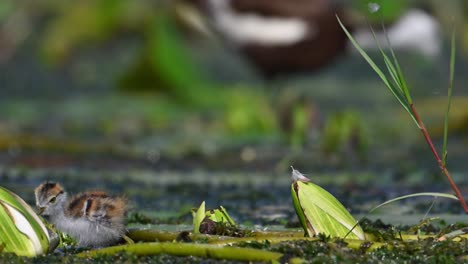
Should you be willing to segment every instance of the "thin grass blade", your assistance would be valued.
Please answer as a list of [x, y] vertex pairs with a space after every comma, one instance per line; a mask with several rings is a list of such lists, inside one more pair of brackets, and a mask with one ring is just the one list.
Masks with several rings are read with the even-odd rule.
[[417, 193], [401, 196], [387, 201], [378, 205], [370, 210], [369, 210], [368, 214], [371, 213], [380, 208], [391, 203], [405, 199], [410, 198], [422, 196], [439, 197], [452, 199], [457, 200], [459, 199], [455, 196], [456, 195], [444, 193], [430, 192], [424, 192], [422, 193]]
[[[387, 201], [376, 206], [371, 209], [356, 223], [356, 227], [357, 227], [360, 222], [368, 215], [380, 208], [391, 203], [399, 201], [405, 199], [422, 196], [438, 197], [451, 199], [455, 200], [459, 200], [456, 195], [444, 193], [430, 192], [423, 192], [421, 193], [416, 193], [397, 197], [393, 199]], [[355, 227], [354, 227], [350, 230], [353, 230]], [[348, 232], [351, 233], [351, 232], [352, 231]]]
[[414, 114], [411, 110], [407, 95], [405, 95], [405, 89], [406, 85], [402, 74], [398, 72], [398, 70], [395, 65], [391, 62], [387, 55], [382, 51], [381, 50], [384, 61], [388, 69], [389, 73], [394, 81], [396, 87], [393, 87], [393, 89], [390, 89], [391, 91], [402, 106], [408, 113], [411, 117], [417, 126], [419, 127], [419, 125]]
[[341, 27], [353, 45], [358, 51], [361, 55], [368, 63], [378, 75], [384, 83], [391, 90], [391, 86], [387, 78], [383, 72], [368, 55], [359, 45], [355, 40], [350, 33], [342, 23], [338, 16], [336, 16], [339, 23]]
[[402, 105], [403, 103], [407, 104], [407, 101], [403, 99], [405, 99], [404, 93], [402, 92], [401, 83], [401, 79], [395, 67], [392, 62], [382, 48], [373, 28], [369, 23], [369, 27], [371, 31], [374, 40], [383, 58], [386, 65], [388, 71], [394, 81], [396, 87], [393, 87], [394, 90], [391, 90], [400, 102]]
[[389, 58], [382, 48], [377, 38], [372, 26], [369, 24], [370, 29], [372, 33], [374, 39], [383, 58], [387, 68], [395, 83], [396, 87], [390, 90], [394, 95], [403, 107], [409, 114], [419, 129], [420, 128], [419, 124], [410, 106], [412, 104], [412, 100], [407, 85], [395, 54], [390, 42], [388, 38], [384, 25], [382, 25], [384, 32], [384, 34], [392, 56], [393, 62]]
[[396, 89], [393, 91], [395, 95], [400, 95], [404, 98], [402, 94], [400, 93], [401, 91], [401, 85], [400, 80], [398, 76], [397, 70], [395, 68], [393, 64], [386, 54], [381, 46], [379, 41], [372, 26], [368, 23], [374, 40], [383, 58], [386, 65], [388, 71], [394, 81], [395, 84], [399, 90], [398, 92]]
[[442, 159], [442, 163], [445, 167], [446, 165], [447, 153], [447, 142], [448, 132], [449, 114], [451, 106], [452, 93], [453, 89], [453, 85], [455, 66], [455, 55], [456, 51], [455, 36], [455, 30], [454, 28], [452, 29], [451, 44], [450, 69], [449, 77], [448, 98], [447, 107], [445, 115], [444, 126], [443, 142]]
[[382, 26], [387, 43], [393, 60], [393, 64], [396, 69], [396, 70], [400, 85], [400, 88], [403, 92], [408, 103], [408, 104], [412, 104], [412, 99], [410, 95], [409, 89], [408, 87], [400, 66], [397, 59], [394, 51], [390, 42], [390, 40], [386, 31], [385, 25], [382, 22]]
[[399, 79], [397, 71], [392, 63], [386, 55], [387, 54], [382, 53], [384, 60], [386, 66], [390, 75], [392, 78], [396, 86], [400, 91], [402, 90], [401, 87], [400, 79]]
[[[400, 89], [402, 90], [409, 105], [413, 103], [408, 87], [400, 66], [398, 62], [392, 47], [391, 47], [389, 43], [391, 53], [393, 58], [395, 67], [397, 71], [397, 76], [399, 77]], [[388, 40], [388, 36], [386, 36], [387, 38]]]
[[[339, 23], [341, 27], [353, 45], [376, 73], [380, 77], [382, 81], [385, 85], [392, 93], [403, 107], [410, 115], [417, 126], [420, 127], [413, 113], [412, 112], [409, 104], [404, 93], [401, 92], [399, 88], [391, 83], [383, 72], [360, 46], [355, 40], [350, 33], [342, 23], [339, 17], [336, 16]], [[387, 57], [386, 63], [391, 62], [385, 54], [380, 46], [377, 41], [380, 51], [384, 57]], [[398, 74], [395, 74], [396, 83], [401, 83], [401, 80], [397, 79]], [[393, 70], [393, 72], [398, 72], [398, 70]], [[375, 39], [375, 33], [373, 33], [374, 37]], [[395, 68], [394, 66], [391, 67]]]

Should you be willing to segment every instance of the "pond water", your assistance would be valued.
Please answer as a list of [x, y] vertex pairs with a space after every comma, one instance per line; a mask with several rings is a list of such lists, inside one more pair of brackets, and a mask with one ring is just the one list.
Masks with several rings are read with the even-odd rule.
[[[33, 188], [44, 180], [59, 181], [73, 194], [88, 189], [103, 189], [115, 194], [125, 194], [132, 203], [132, 211], [148, 213], [159, 223], [179, 224], [191, 222], [190, 210], [206, 200], [208, 208], [224, 205], [239, 223], [256, 224], [284, 224], [296, 221], [290, 195], [290, 177], [289, 166], [293, 165], [336, 196], [355, 215], [363, 214], [377, 204], [398, 196], [416, 192], [438, 191], [452, 193], [448, 183], [440, 173], [417, 128], [363, 61], [354, 55], [317, 74], [264, 82], [248, 74], [217, 80], [218, 89], [235, 90], [238, 86], [268, 94], [286, 95], [290, 93], [312, 98], [324, 120], [338, 112], [356, 112], [363, 124], [367, 144], [363, 160], [356, 158], [356, 152], [346, 150], [336, 157], [323, 155], [319, 141], [299, 149], [289, 146], [277, 131], [272, 133], [237, 135], [227, 132], [222, 122], [225, 117], [220, 109], [193, 109], [158, 93], [138, 94], [122, 92], [115, 88], [114, 74], [121, 65], [116, 49], [107, 54], [109, 61], [91, 57], [96, 51], [80, 56], [67, 68], [51, 70], [35, 61], [30, 51], [23, 51], [9, 64], [0, 67], [0, 183], [33, 204]], [[440, 126], [443, 116], [435, 108], [445, 109], [446, 68], [430, 64], [412, 56], [403, 56], [401, 62], [408, 74], [408, 81], [430, 131], [434, 132], [437, 149], [441, 146]], [[466, 127], [466, 90], [456, 89], [452, 110], [454, 123], [449, 142], [449, 166], [455, 180], [466, 195], [468, 183], [466, 158], [468, 139]], [[462, 214], [457, 202], [440, 199], [425, 198], [420, 198], [393, 205], [379, 213], [401, 215], [418, 215], [407, 219], [418, 219], [431, 207], [430, 214]], [[78, 69], [95, 73], [85, 78]], [[463, 61], [456, 66], [461, 71], [467, 67]], [[21, 73], [25, 68], [32, 73], [26, 78]], [[460, 75], [457, 80], [461, 83], [468, 77]]]
[[[152, 224], [191, 224], [191, 209], [198, 207], [202, 201], [206, 201], [208, 209], [223, 205], [238, 223], [250, 226], [257, 225], [261, 226], [298, 224], [291, 198], [290, 181], [290, 173], [240, 171], [236, 172], [195, 170], [189, 171], [161, 170], [127, 165], [120, 159], [118, 166], [114, 165], [114, 169], [98, 169], [70, 167], [52, 168], [3, 167], [0, 171], [0, 180], [4, 186], [14, 191], [32, 205], [34, 204], [33, 189], [45, 180], [61, 182], [70, 193], [75, 194], [84, 190], [102, 189], [114, 194], [123, 194], [129, 199], [131, 207], [129, 217], [140, 214], [151, 219]], [[371, 177], [379, 177], [370, 173], [348, 172], [310, 173], [310, 178], [336, 196], [356, 217], [361, 216], [378, 204], [400, 195], [428, 191], [424, 185], [413, 185], [409, 186], [381, 181], [377, 183], [373, 182]], [[409, 225], [429, 217], [435, 217], [445, 214], [442, 218], [449, 223], [465, 219], [457, 202], [442, 198], [420, 197], [406, 200], [400, 203], [391, 204], [368, 216], [373, 219], [379, 218], [385, 222], [400, 225]], [[432, 185], [430, 191], [451, 192], [444, 184]], [[348, 179], [360, 179], [353, 182]], [[92, 162], [100, 162], [98, 158]], [[451, 216], [447, 213], [456, 214]]]

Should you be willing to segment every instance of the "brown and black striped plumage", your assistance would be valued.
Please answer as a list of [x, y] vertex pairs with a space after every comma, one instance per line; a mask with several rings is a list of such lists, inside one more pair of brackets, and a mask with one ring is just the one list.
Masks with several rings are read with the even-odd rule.
[[121, 197], [112, 197], [102, 191], [93, 191], [80, 193], [68, 199], [67, 194], [59, 183], [47, 182], [42, 184], [35, 189], [36, 203], [42, 214], [48, 218], [58, 229], [76, 238], [81, 246], [102, 246], [114, 244], [122, 239], [125, 232], [123, 221], [127, 208], [127, 202], [125, 198]]

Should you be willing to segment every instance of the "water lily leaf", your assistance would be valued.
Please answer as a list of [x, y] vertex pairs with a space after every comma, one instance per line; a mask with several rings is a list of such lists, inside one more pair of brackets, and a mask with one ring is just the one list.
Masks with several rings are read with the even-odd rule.
[[11, 252], [23, 256], [34, 256], [46, 253], [49, 249], [50, 238], [47, 229], [40, 219], [30, 206], [14, 193], [0, 186], [0, 244], [3, 244], [3, 252]]
[[[346, 209], [335, 197], [325, 190], [312, 182], [298, 171], [293, 168], [293, 182], [291, 186], [292, 197], [294, 206], [299, 219], [305, 231], [305, 236], [311, 237], [319, 233], [333, 237], [343, 237], [364, 240], [366, 235], [359, 225], [355, 226], [357, 222]], [[352, 231], [349, 235], [350, 229]]]

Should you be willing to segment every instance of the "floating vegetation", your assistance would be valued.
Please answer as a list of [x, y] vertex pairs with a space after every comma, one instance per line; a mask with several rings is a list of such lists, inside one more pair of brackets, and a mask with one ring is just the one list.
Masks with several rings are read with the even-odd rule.
[[54, 245], [48, 245], [52, 242], [47, 229], [41, 220], [27, 203], [23, 201], [20, 197], [8, 190], [0, 186], [0, 239], [1, 251], [4, 253], [11, 252], [23, 256], [34, 256], [47, 253], [49, 250], [49, 246], [53, 251]]
[[291, 190], [294, 207], [305, 232], [305, 235], [311, 237], [321, 234], [326, 236], [346, 238], [347, 237], [361, 240], [365, 240], [365, 234], [355, 220], [347, 210], [335, 197], [325, 190], [312, 182], [298, 171], [292, 168], [292, 174], [293, 182], [291, 186]]

